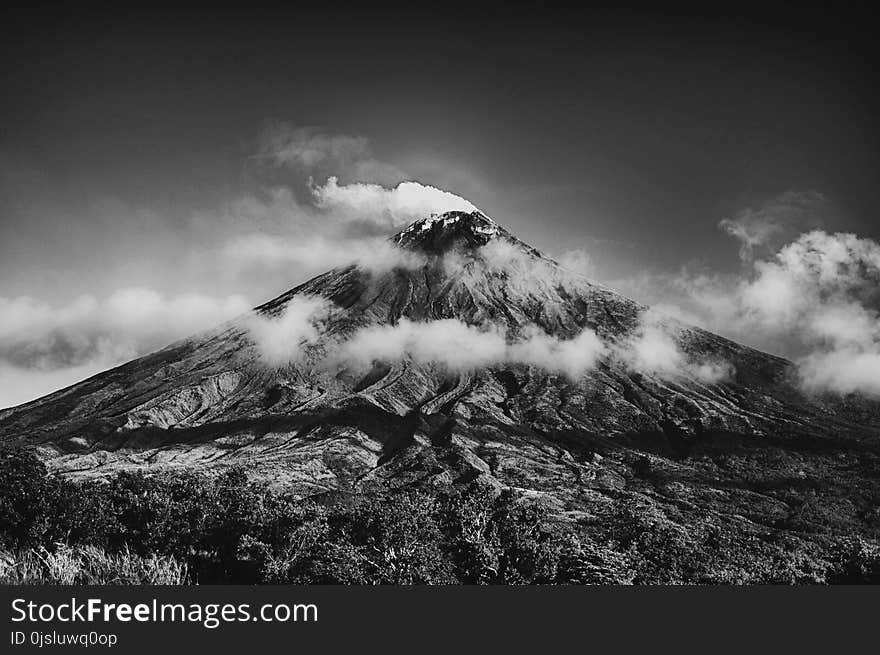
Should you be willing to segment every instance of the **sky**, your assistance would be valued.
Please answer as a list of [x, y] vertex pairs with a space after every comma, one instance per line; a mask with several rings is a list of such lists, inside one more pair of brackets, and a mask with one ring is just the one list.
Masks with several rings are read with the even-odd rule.
[[[26, 401], [247, 310], [348, 257], [376, 266], [382, 238], [432, 208], [472, 203], [530, 244], [637, 299], [744, 342], [813, 365], [811, 381], [844, 370], [822, 385], [842, 391], [880, 389], [869, 370], [880, 358], [875, 295], [880, 161], [872, 47], [863, 17], [747, 10], [721, 15], [603, 11], [564, 13], [549, 6], [496, 13], [474, 7], [419, 14], [405, 8], [265, 11], [112, 10], [80, 4], [74, 9], [35, 8], [4, 21], [0, 52], [0, 407]], [[828, 326], [863, 325], [861, 332], [844, 337]]]

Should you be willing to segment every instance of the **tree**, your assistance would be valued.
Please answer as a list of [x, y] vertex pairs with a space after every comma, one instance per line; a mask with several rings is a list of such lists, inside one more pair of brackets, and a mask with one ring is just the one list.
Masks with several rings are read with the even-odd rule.
[[49, 512], [52, 493], [52, 481], [48, 478], [46, 467], [32, 450], [17, 449], [0, 451], [0, 479], [3, 483], [0, 487], [0, 541], [5, 547], [26, 548], [40, 545], [49, 528]]

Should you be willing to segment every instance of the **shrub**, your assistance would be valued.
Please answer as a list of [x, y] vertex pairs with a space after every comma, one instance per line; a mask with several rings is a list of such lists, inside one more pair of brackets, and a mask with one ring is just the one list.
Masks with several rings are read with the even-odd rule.
[[41, 544], [49, 530], [50, 500], [52, 496], [52, 481], [47, 476], [45, 466], [31, 450], [0, 450], [0, 479], [2, 483], [0, 490], [0, 544], [8, 548], [27, 548]]
[[537, 504], [519, 504], [510, 492], [497, 493], [488, 487], [477, 485], [444, 498], [441, 507], [441, 521], [447, 537], [447, 548], [457, 579], [468, 584], [527, 584], [552, 582], [556, 577], [560, 553], [560, 545], [549, 530], [547, 512]]
[[830, 576], [832, 582], [842, 584], [880, 584], [880, 544], [861, 538], [848, 538], [839, 541], [832, 550], [834, 562]]
[[400, 492], [392, 495], [369, 495], [335, 506], [328, 511], [312, 506], [301, 524], [292, 531], [278, 555], [272, 555], [267, 562], [265, 577], [272, 582], [347, 584], [436, 584], [453, 582], [452, 569], [441, 548], [443, 538], [436, 520], [434, 498], [418, 492]]
[[558, 566], [556, 582], [560, 584], [587, 585], [598, 585], [602, 584], [625, 585], [632, 584], [635, 574], [630, 558], [625, 554], [617, 551], [608, 545], [603, 546], [591, 540], [572, 535], [567, 535], [561, 547], [562, 554]]

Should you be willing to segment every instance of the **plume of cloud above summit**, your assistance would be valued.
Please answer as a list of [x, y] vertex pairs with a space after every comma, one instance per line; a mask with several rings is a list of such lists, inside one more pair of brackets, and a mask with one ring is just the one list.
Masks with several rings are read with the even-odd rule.
[[315, 205], [321, 211], [330, 213], [335, 216], [348, 217], [352, 221], [372, 221], [391, 230], [401, 227], [427, 215], [452, 211], [476, 211], [477, 207], [465, 199], [452, 193], [413, 181], [403, 182], [392, 188], [386, 188], [378, 184], [358, 183], [340, 185], [336, 176], [329, 178], [324, 185], [313, 187]]

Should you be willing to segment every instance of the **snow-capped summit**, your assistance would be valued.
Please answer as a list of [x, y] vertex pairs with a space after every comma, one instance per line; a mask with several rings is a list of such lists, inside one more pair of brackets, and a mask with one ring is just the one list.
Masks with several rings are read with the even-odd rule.
[[409, 249], [416, 249], [431, 253], [443, 252], [454, 246], [469, 246], [478, 247], [495, 238], [504, 238], [511, 241], [518, 241], [510, 233], [481, 211], [476, 210], [471, 212], [459, 211], [452, 211], [436, 214], [417, 220], [395, 236], [393, 240], [398, 246]]

